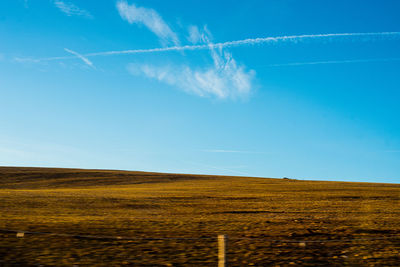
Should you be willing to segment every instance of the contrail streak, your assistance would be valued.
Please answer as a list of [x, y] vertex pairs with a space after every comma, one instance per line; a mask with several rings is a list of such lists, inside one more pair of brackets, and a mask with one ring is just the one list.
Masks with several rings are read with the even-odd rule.
[[384, 62], [400, 61], [400, 58], [379, 58], [375, 59], [365, 59], [345, 60], [324, 61], [304, 62], [295, 62], [291, 63], [275, 64], [266, 65], [266, 67], [275, 67], [296, 66], [310, 65], [331, 64], [336, 64], [351, 63], [355, 63]]
[[121, 55], [119, 54], [134, 54], [149, 53], [162, 52], [173, 51], [196, 50], [201, 50], [213, 48], [222, 48], [249, 45], [283, 42], [297, 42], [307, 40], [327, 38], [350, 37], [384, 37], [382, 36], [400, 37], [400, 32], [372, 32], [370, 33], [342, 33], [324, 34], [302, 35], [283, 36], [273, 37], [256, 38], [252, 38], [241, 40], [232, 41], [216, 43], [212, 44], [197, 45], [175, 46], [162, 48], [144, 49], [124, 50], [93, 53], [86, 54], [87, 57], [94, 56]]
[[[296, 43], [308, 40], [321, 39], [347, 38], [356, 37], [361, 37], [388, 38], [386, 37], [396, 38], [400, 37], [400, 32], [370, 32], [368, 33], [342, 33], [320, 34], [299, 35], [283, 36], [272, 37], [254, 38], [216, 43], [212, 43], [200, 45], [191, 45], [144, 49], [123, 50], [99, 52], [84, 54], [82, 55], [68, 49], [66, 51], [75, 55], [75, 56], [52, 57], [39, 59], [29, 59], [29, 61], [47, 61], [71, 59], [77, 57], [83, 60], [86, 64], [90, 65], [91, 62], [86, 57], [105, 56], [120, 55], [153, 53], [174, 51], [197, 50], [201, 50], [219, 48], [235, 47], [239, 46], [274, 43], [287, 42]], [[18, 58], [17, 61], [24, 61], [24, 58]]]
[[66, 48], [64, 48], [65, 51], [70, 53], [74, 55], [80, 59], [86, 64], [91, 67], [94, 68], [94, 66], [92, 62], [84, 56], [76, 52]]

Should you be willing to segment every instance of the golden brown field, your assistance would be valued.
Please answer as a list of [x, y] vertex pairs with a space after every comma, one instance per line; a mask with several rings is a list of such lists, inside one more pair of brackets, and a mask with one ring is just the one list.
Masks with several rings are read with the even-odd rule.
[[[388, 184], [305, 181], [280, 179], [167, 174], [120, 171], [65, 169], [0, 167], [0, 173], [0, 247], [0, 266], [29, 265], [43, 266], [58, 265], [70, 266], [75, 265], [117, 266], [122, 265], [145, 266], [217, 266], [217, 234], [228, 234], [228, 256], [229, 266], [284, 266], [291, 265], [314, 266], [400, 266], [400, 184]], [[116, 239], [30, 234], [18, 239], [15, 232], [8, 232], [3, 229], [76, 235], [119, 236], [127, 239]], [[304, 243], [292, 242], [300, 240], [313, 241]]]

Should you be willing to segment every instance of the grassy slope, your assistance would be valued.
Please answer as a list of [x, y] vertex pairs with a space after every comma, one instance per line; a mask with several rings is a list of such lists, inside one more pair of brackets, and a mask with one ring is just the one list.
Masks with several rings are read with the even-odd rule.
[[[75, 234], [102, 235], [112, 235], [137, 238], [144, 237], [187, 237], [192, 238], [215, 237], [219, 234], [227, 234], [230, 238], [228, 255], [231, 266], [255, 265], [259, 266], [297, 264], [308, 265], [397, 265], [400, 261], [400, 184], [386, 184], [303, 181], [274, 179], [151, 173], [118, 171], [67, 169], [0, 167], [0, 228]], [[180, 240], [99, 240], [37, 235], [27, 235], [23, 238], [16, 238], [15, 233], [0, 232], [0, 266], [14, 263], [25, 264], [60, 265], [87, 264], [109, 265], [172, 266], [189, 265], [216, 266], [216, 239]], [[262, 239], [297, 240], [317, 240], [385, 237], [398, 234], [398, 238], [374, 241], [308, 243], [305, 248], [295, 243], [283, 242], [274, 243]], [[251, 240], [234, 238], [260, 238]]]

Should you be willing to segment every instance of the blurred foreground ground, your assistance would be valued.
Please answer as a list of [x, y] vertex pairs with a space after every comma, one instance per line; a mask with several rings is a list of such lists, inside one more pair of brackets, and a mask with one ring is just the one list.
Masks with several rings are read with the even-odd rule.
[[[15, 233], [0, 230], [0, 266], [31, 265], [65, 266], [78, 265], [115, 266], [123, 265], [140, 266], [217, 266], [217, 234], [228, 235], [228, 256], [229, 266], [285, 266], [289, 265], [316, 266], [400, 266], [400, 184], [386, 184], [303, 181], [287, 179], [278, 179], [187, 175], [116, 171], [65, 169], [0, 167], [0, 228], [77, 235], [120, 236], [130, 240], [100, 239], [28, 234], [18, 239]], [[303, 244], [288, 242], [293, 240], [317, 241]], [[141, 238], [166, 238], [158, 240], [147, 240]]]

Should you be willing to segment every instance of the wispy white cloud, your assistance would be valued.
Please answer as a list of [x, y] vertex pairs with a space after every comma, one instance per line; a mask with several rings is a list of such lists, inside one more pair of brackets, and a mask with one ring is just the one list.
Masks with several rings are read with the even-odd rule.
[[194, 44], [198, 43], [201, 39], [201, 35], [199, 30], [197, 26], [191, 25], [188, 29], [189, 34], [187, 38], [190, 42]]
[[188, 28], [188, 38], [187, 36], [188, 41], [189, 41], [194, 44], [201, 43], [209, 43], [210, 41], [211, 34], [206, 25], [203, 27], [203, 31], [200, 31], [198, 27], [194, 25], [190, 25]]
[[66, 48], [64, 48], [65, 51], [70, 53], [74, 55], [80, 59], [86, 64], [90, 67], [93, 68], [94, 68], [94, 65], [93, 64], [89, 59], [82, 55], [76, 52]]
[[130, 24], [135, 23], [144, 25], [161, 39], [164, 44], [171, 43], [178, 45], [179, 41], [176, 33], [171, 30], [171, 29], [158, 13], [154, 10], [150, 8], [138, 7], [134, 4], [130, 4], [125, 0], [121, 0], [117, 2], [117, 8], [121, 17], [125, 20], [129, 22]]
[[[221, 99], [228, 98], [244, 97], [249, 94], [252, 88], [252, 83], [255, 73], [253, 70], [247, 71], [244, 66], [238, 64], [229, 52], [218, 49], [210, 48], [213, 64], [204, 68], [193, 68], [188, 65], [169, 66], [167, 65], [163, 66], [132, 64], [128, 65], [128, 70], [134, 75], [143, 75], [182, 89], [187, 92], [195, 94], [202, 97], [213, 96]], [[205, 38], [206, 42], [209, 39]]]
[[237, 66], [236, 62], [232, 59], [227, 59], [226, 68], [216, 68], [212, 66], [204, 69], [193, 69], [187, 65], [177, 66], [166, 66], [144, 65], [131, 64], [128, 66], [128, 70], [135, 75], [141, 74], [146, 76], [179, 88], [187, 92], [195, 94], [202, 97], [213, 96], [223, 99], [226, 98], [233, 98], [246, 96], [250, 93], [252, 82], [254, 75], [254, 71], [250, 71], [246, 72], [243, 66]]
[[[243, 65], [238, 65], [230, 53], [225, 51], [221, 48], [218, 49], [210, 47], [210, 51], [213, 64], [204, 68], [193, 68], [188, 65], [178, 65], [172, 66], [168, 65], [160, 66], [145, 64], [132, 64], [128, 65], [128, 70], [134, 75], [144, 75], [149, 78], [155, 79], [173, 86], [180, 88], [185, 91], [191, 93], [204, 97], [213, 96], [221, 99], [228, 98], [244, 97], [248, 95], [252, 88], [252, 82], [255, 72], [252, 70], [247, 71]], [[195, 42], [210, 43], [211, 34], [205, 26], [201, 32], [194, 25], [191, 29], [193, 38]]]
[[93, 19], [93, 15], [89, 12], [86, 10], [81, 8], [70, 2], [66, 2], [61, 0], [55, 0], [54, 3], [54, 4], [57, 8], [68, 16], [79, 16], [87, 18]]

